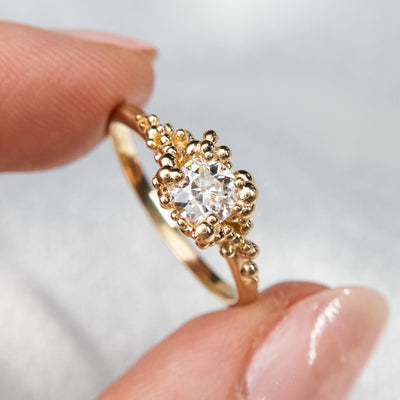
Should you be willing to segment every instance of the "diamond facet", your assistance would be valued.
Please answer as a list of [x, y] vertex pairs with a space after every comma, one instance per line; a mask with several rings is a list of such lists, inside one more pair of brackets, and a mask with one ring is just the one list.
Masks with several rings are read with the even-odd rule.
[[185, 176], [184, 182], [171, 186], [171, 192], [173, 203], [182, 216], [188, 220], [196, 223], [202, 220], [212, 213], [216, 214], [222, 221], [228, 217], [237, 199], [236, 189], [234, 185], [235, 177], [230, 169], [220, 162], [214, 161], [208, 162], [198, 159], [193, 159], [186, 163], [181, 169]]

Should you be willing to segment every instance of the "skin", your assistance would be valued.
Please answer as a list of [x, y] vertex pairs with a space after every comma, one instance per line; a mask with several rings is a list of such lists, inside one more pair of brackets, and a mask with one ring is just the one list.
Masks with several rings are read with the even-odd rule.
[[[258, 300], [250, 305], [223, 310], [194, 319], [183, 326], [141, 358], [131, 369], [100, 396], [99, 400], [158, 399], [303, 399], [311, 400], [345, 399], [371, 353], [384, 327], [388, 313], [386, 304], [381, 295], [371, 289], [356, 287], [330, 289], [324, 286], [305, 282], [286, 282], [274, 286], [261, 293]], [[157, 51], [148, 44], [116, 35], [85, 31], [49, 31], [3, 21], [0, 25], [0, 119], [0, 171], [31, 171], [59, 166], [82, 156], [105, 137], [107, 118], [114, 107], [126, 100], [142, 107], [151, 94], [153, 82], [152, 62]]]

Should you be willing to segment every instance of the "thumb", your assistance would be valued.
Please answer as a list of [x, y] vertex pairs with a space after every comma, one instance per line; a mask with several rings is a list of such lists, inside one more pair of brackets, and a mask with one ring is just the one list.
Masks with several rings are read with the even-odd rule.
[[303, 400], [339, 400], [345, 398], [368, 358], [385, 324], [387, 317], [387, 306], [382, 297], [375, 291], [361, 287], [330, 289], [310, 283], [288, 282], [271, 287], [261, 294], [259, 300], [252, 304], [206, 315], [189, 322], [147, 354], [121, 378], [100, 396], [98, 400], [159, 399], [221, 399], [280, 400], [284, 399]]

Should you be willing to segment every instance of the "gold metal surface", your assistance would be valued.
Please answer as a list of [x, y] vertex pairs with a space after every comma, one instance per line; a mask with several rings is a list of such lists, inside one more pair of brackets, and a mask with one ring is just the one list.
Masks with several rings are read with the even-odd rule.
[[[175, 131], [170, 124], [160, 124], [156, 115], [147, 115], [139, 108], [133, 105], [123, 104], [116, 109], [111, 117], [109, 128], [114, 147], [127, 177], [154, 223], [175, 256], [188, 267], [207, 288], [229, 305], [242, 305], [254, 301], [258, 296], [257, 284], [258, 280], [257, 267], [252, 260], [258, 255], [258, 247], [252, 242], [246, 239], [245, 235], [251, 230], [252, 224], [249, 219], [253, 212], [257, 196], [257, 190], [252, 177], [248, 172], [242, 170], [235, 173], [235, 185], [239, 199], [233, 208], [232, 213], [226, 221], [220, 221], [216, 214], [209, 215], [206, 220], [196, 224], [184, 219], [174, 207], [169, 191], [169, 186], [180, 182], [184, 177], [180, 167], [191, 157], [202, 157], [205, 161], [216, 160], [231, 168], [230, 158], [231, 152], [227, 146], [216, 146], [217, 136], [214, 131], [204, 132], [203, 141], [195, 141], [189, 131], [180, 129]], [[226, 258], [235, 282], [236, 289], [226, 283], [211, 270], [192, 247], [185, 236], [191, 237], [199, 248], [204, 249], [218, 244], [222, 256]], [[157, 192], [153, 190], [143, 174], [131, 135], [131, 129], [154, 151], [154, 156], [160, 167], [152, 182]], [[162, 208], [173, 210], [169, 220], [164, 217]], [[175, 227], [171, 226], [171, 221], [175, 221]]]

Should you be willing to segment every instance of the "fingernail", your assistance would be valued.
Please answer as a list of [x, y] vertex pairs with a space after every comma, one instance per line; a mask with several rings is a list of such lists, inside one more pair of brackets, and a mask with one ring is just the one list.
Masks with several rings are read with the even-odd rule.
[[95, 42], [115, 45], [121, 47], [126, 48], [137, 51], [147, 53], [154, 59], [157, 55], [157, 49], [152, 45], [148, 43], [127, 37], [112, 33], [103, 32], [87, 30], [73, 30], [66, 29], [62, 30], [58, 30], [58, 32], [77, 38]]
[[289, 309], [275, 328], [261, 342], [252, 357], [239, 388], [240, 398], [251, 400], [261, 399], [276, 400], [288, 399], [305, 400], [337, 400], [344, 399], [361, 371], [374, 347], [387, 319], [388, 313], [386, 302], [379, 293], [370, 289], [356, 287], [325, 290], [302, 300]]

